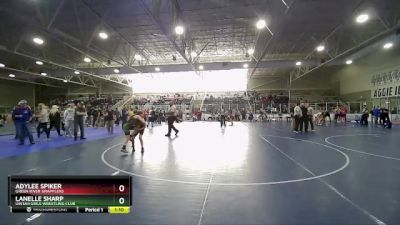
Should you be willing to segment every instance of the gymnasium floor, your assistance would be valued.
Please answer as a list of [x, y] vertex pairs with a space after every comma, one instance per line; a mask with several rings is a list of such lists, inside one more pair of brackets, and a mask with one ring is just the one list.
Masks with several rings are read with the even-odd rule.
[[[1, 148], [0, 152], [1, 173], [0, 224], [64, 224], [214, 224], [400, 224], [400, 149], [400, 133], [397, 128], [390, 130], [380, 128], [355, 126], [351, 124], [333, 124], [327, 127], [316, 127], [316, 133], [294, 134], [286, 121], [264, 123], [237, 123], [222, 130], [217, 122], [185, 122], [176, 125], [181, 131], [178, 137], [165, 138], [166, 126], [156, 127], [145, 132], [145, 153], [124, 154], [120, 152], [122, 137], [117, 134], [108, 138], [104, 130], [88, 130], [88, 140], [76, 143], [69, 139], [57, 138], [49, 143], [43, 142], [31, 147], [18, 148], [10, 135], [0, 137]], [[9, 174], [54, 175], [116, 175], [129, 174], [133, 176], [133, 212], [128, 215], [88, 214], [10, 214], [7, 205], [7, 178]]]

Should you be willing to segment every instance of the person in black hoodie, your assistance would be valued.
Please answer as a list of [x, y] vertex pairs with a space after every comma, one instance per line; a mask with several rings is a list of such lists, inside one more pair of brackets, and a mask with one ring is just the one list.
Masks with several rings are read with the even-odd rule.
[[168, 127], [168, 133], [164, 136], [169, 137], [170, 137], [171, 132], [172, 128], [175, 132], [175, 135], [177, 135], [179, 131], [178, 128], [177, 130], [173, 124], [175, 121], [178, 122], [180, 121], [178, 119], [173, 112], [171, 112], [167, 119]]
[[49, 133], [51, 131], [54, 126], [57, 130], [58, 136], [62, 136], [60, 132], [61, 118], [60, 112], [59, 111], [59, 107], [57, 105], [53, 105], [50, 111], [49, 117], [50, 121]]
[[300, 107], [302, 114], [300, 121], [300, 130], [302, 133], [303, 129], [303, 125], [304, 127], [305, 132], [308, 132], [308, 121], [307, 112], [307, 108], [305, 104], [306, 103], [302, 103], [301, 102]]

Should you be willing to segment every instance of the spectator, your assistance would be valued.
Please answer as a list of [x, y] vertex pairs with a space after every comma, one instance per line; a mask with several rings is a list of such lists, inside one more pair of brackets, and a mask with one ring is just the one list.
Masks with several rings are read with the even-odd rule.
[[78, 128], [79, 126], [80, 134], [80, 138], [81, 140], [86, 139], [84, 135], [84, 117], [87, 115], [86, 110], [84, 106], [81, 102], [77, 102], [76, 109], [75, 107], [74, 122], [74, 139], [76, 142], [78, 133]]
[[310, 123], [311, 127], [311, 131], [315, 131], [314, 129], [313, 118], [314, 112], [313, 108], [309, 105], [307, 109], [307, 118], [308, 122], [306, 123]]
[[294, 108], [294, 132], [297, 133], [299, 132], [299, 127], [301, 120], [302, 115], [302, 111], [298, 103]]
[[304, 131], [307, 132], [308, 132], [308, 123], [307, 108], [305, 103], [301, 103], [300, 107], [302, 115], [301, 118], [300, 125], [300, 129], [301, 133], [303, 131], [303, 127], [304, 127]]
[[65, 132], [67, 136], [72, 136], [73, 133], [74, 123], [75, 110], [74, 103], [70, 103], [68, 106], [68, 107], [64, 112], [64, 118], [65, 128]]
[[114, 110], [113, 111], [111, 107], [109, 107], [109, 109], [105, 112], [105, 116], [104, 117], [108, 133], [111, 134], [113, 134], [113, 130], [116, 117]]
[[17, 132], [19, 140], [19, 145], [24, 145], [24, 140], [26, 136], [28, 136], [31, 144], [35, 144], [29, 124], [32, 118], [32, 112], [30, 108], [27, 104], [27, 100], [21, 100], [18, 104], [18, 106], [14, 108], [13, 112], [12, 113], [12, 117], [15, 122], [17, 130]]
[[49, 120], [50, 118], [50, 125], [49, 132], [51, 131], [53, 127], [55, 127], [58, 134], [58, 136], [62, 136], [60, 132], [61, 118], [60, 112], [59, 111], [59, 107], [57, 105], [53, 105], [50, 111]]
[[37, 130], [37, 137], [39, 141], [42, 130], [45, 132], [48, 141], [50, 132], [48, 128], [49, 118], [49, 112], [48, 108], [45, 104], [41, 103], [38, 106], [38, 110], [37, 117], [38, 121]]

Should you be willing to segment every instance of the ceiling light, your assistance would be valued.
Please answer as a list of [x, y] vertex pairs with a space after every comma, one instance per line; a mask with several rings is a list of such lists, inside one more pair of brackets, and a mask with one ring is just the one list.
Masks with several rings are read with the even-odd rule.
[[198, 69], [201, 70], [205, 69], [204, 68], [204, 66], [203, 65], [199, 65]]
[[43, 75], [41, 76], [47, 76], [47, 73], [43, 72], [39, 74]]
[[347, 60], [346, 63], [348, 65], [352, 64], [354, 62], [351, 60]]
[[142, 56], [137, 54], [135, 54], [134, 57], [135, 60], [142, 60]]
[[180, 25], [177, 25], [175, 28], [175, 33], [178, 35], [182, 35], [184, 32], [184, 27]]
[[101, 39], [108, 39], [108, 34], [104, 32], [101, 32], [98, 34]]
[[325, 50], [325, 47], [322, 45], [320, 45], [315, 49], [319, 52], [321, 52]]
[[65, 83], [69, 82], [68, 81], [64, 79], [63, 82]]
[[9, 74], [9, 77], [14, 78], [16, 76], [13, 74]]
[[192, 58], [195, 58], [197, 55], [197, 53], [193, 51], [192, 51], [190, 55], [191, 55]]
[[91, 61], [91, 59], [87, 57], [85, 57], [84, 60], [84, 62], [90, 63]]
[[248, 68], [249, 65], [246, 63], [244, 64], [243, 65], [244, 68]]
[[74, 71], [74, 74], [79, 75], [81, 73], [78, 71]]
[[367, 14], [361, 14], [356, 17], [356, 22], [359, 23], [364, 23], [369, 19], [369, 15]]
[[301, 63], [303, 62], [299, 61], [297, 63], [296, 61], [296, 66], [299, 66], [303, 64]]
[[389, 42], [390, 43], [385, 43], [383, 47], [385, 49], [391, 49], [389, 48], [393, 47], [393, 43]]
[[155, 71], [159, 72], [160, 70], [160, 68], [159, 67], [155, 67]]
[[34, 37], [36, 38], [33, 38], [33, 42], [39, 45], [40, 45], [44, 44], [44, 40], [38, 37]]
[[254, 49], [251, 48], [247, 50], [247, 52], [249, 55], [253, 55], [254, 53]]
[[5, 64], [1, 63], [0, 64], [0, 68], [4, 68], [5, 66]]
[[261, 19], [257, 21], [256, 25], [257, 29], [264, 29], [266, 26], [266, 21], [262, 19]]
[[43, 65], [43, 62], [39, 61], [34, 62], [38, 65]]
[[115, 73], [119, 73], [121, 71], [118, 69], [114, 69], [114, 71]]

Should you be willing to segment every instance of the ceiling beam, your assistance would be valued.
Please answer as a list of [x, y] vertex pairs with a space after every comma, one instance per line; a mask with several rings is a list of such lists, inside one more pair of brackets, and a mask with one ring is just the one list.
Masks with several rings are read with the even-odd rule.
[[[26, 71], [18, 69], [7, 67], [2, 68], [4, 69], [16, 72], [23, 74], [26, 74], [36, 76], [42, 78], [50, 79], [59, 81], [60, 82], [64, 82], [65, 78], [56, 77], [50, 76], [49, 75], [45, 76], [41, 75], [41, 74], [28, 71]], [[69, 81], [69, 83], [71, 83], [86, 86], [97, 88], [98, 87], [86, 84], [73, 81]]]
[[176, 50], [185, 60], [195, 73], [199, 75], [199, 71], [197, 70], [196, 69], [192, 63], [186, 56], [183, 50], [179, 47], [175, 41], [173, 35], [172, 37], [171, 32], [168, 31], [162, 23], [162, 21], [151, 11], [143, 0], [140, 0], [140, 2], [142, 6], [150, 17], [151, 17], [154, 22], [160, 29], [163, 33], [168, 39], [172, 44]]
[[[168, 65], [160, 65], [142, 66], [138, 66], [139, 70], [143, 73], [156, 73], [155, 68], [158, 67], [160, 68], [160, 72], [179, 72], [190, 71], [193, 69], [187, 64], [170, 64]], [[255, 64], [250, 62], [247, 61], [243, 62], [224, 62], [202, 63], [204, 67], [204, 71], [215, 70], [224, 70], [239, 69], [243, 69], [244, 62], [248, 64], [250, 70]], [[276, 68], [280, 69], [282, 68], [291, 69], [295, 67], [295, 61], [291, 60], [272, 60], [270, 61], [263, 61], [259, 63], [259, 68], [265, 68], [272, 69]], [[84, 71], [87, 70], [99, 75], [106, 79], [104, 76], [112, 74], [114, 69], [119, 69], [121, 74], [137, 74], [131, 72], [128, 68], [122, 67], [110, 67], [106, 68], [81, 68], [80, 71]], [[56, 70], [48, 72], [56, 76], [63, 76], [71, 73], [69, 70]], [[316, 66], [321, 63], [317, 60], [305, 60], [302, 65]], [[331, 65], [335, 65], [333, 62]]]
[[324, 66], [325, 66], [333, 61], [338, 59], [343, 58], [356, 52], [364, 48], [367, 48], [373, 46], [373, 43], [382, 39], [391, 34], [400, 28], [400, 23], [396, 24], [398, 25], [395, 25], [389, 29], [383, 31], [366, 40], [361, 42], [337, 55], [323, 63], [315, 67], [307, 69], [291, 76], [292, 77], [291, 81], [294, 81], [299, 79]]
[[26, 83], [38, 85], [51, 87], [58, 88], [65, 88], [65, 86], [58, 86], [45, 83], [36, 82], [27, 80], [25, 80], [17, 78], [10, 78], [0, 77], [0, 80], [6, 80], [14, 82], [17, 82]]
[[273, 35], [271, 37], [267, 42], [265, 46], [263, 51], [258, 59], [256, 59], [256, 63], [253, 69], [251, 70], [250, 75], [249, 77], [251, 78], [254, 74], [259, 65], [259, 64], [265, 56], [268, 51], [269, 49], [270, 51], [270, 45], [272, 42], [285, 27], [283, 24], [285, 17], [293, 8], [294, 3], [295, 5], [296, 0], [293, 0], [291, 4], [288, 7], [285, 3], [286, 9], [283, 14], [281, 18], [281, 19], [276, 27], [278, 27], [279, 30]]

